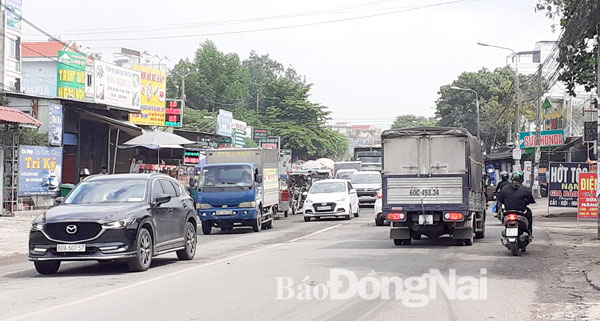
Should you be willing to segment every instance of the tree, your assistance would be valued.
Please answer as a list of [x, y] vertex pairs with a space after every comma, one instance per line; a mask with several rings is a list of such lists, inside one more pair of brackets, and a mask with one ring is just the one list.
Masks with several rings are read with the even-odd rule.
[[[473, 134], [477, 133], [476, 122], [476, 99], [472, 92], [450, 89], [451, 86], [471, 89], [479, 93], [480, 107], [480, 136], [488, 150], [504, 144], [511, 138], [507, 135], [514, 127], [514, 118], [513, 89], [514, 71], [509, 67], [499, 68], [492, 72], [484, 68], [477, 72], [464, 72], [452, 83], [441, 87], [439, 93], [440, 97], [436, 102], [436, 115], [439, 119], [439, 126], [464, 127]], [[528, 99], [529, 93], [534, 94], [536, 90], [531, 83], [527, 82], [527, 76], [521, 75], [521, 91], [526, 93], [524, 103], [520, 108], [521, 117], [530, 120], [535, 119], [535, 112], [534, 99]]]
[[180, 97], [181, 85], [181, 76], [187, 75], [185, 81], [186, 104], [195, 109], [204, 109], [215, 112], [219, 109], [233, 110], [237, 106], [242, 106], [249, 95], [250, 77], [248, 70], [243, 66], [237, 54], [231, 53], [225, 54], [217, 49], [216, 45], [210, 41], [205, 41], [197, 51], [193, 61], [181, 60], [168, 75], [167, 84], [167, 94], [171, 97]]
[[411, 114], [407, 114], [398, 116], [395, 121], [392, 125], [392, 129], [397, 129], [415, 127], [429, 126], [433, 126], [437, 125], [437, 121], [434, 117], [430, 117], [418, 116]]
[[310, 157], [324, 157], [343, 158], [348, 148], [348, 140], [340, 134], [323, 127], [330, 113], [325, 106], [310, 101], [311, 84], [306, 83], [305, 76], [299, 75], [293, 67], [284, 68], [282, 64], [272, 59], [267, 55], [260, 55], [252, 51], [248, 59], [241, 62], [236, 54], [219, 52], [213, 42], [205, 41], [197, 51], [193, 61], [187, 59], [181, 60], [169, 74], [167, 84], [169, 97], [180, 97], [180, 75], [186, 75], [185, 84], [186, 103], [184, 129], [213, 132], [216, 126], [216, 110], [225, 109], [233, 112], [235, 118], [244, 121], [249, 125], [258, 128], [267, 128], [271, 136], [281, 136], [282, 147], [293, 149], [298, 154]]
[[545, 11], [547, 16], [551, 18], [559, 17], [562, 33], [558, 45], [558, 56], [557, 60], [559, 73], [558, 80], [565, 83], [570, 94], [575, 96], [574, 88], [578, 85], [583, 85], [586, 91], [591, 91], [597, 86], [596, 82], [598, 61], [597, 62], [598, 42], [598, 23], [600, 19], [600, 2], [596, 0], [538, 0], [536, 10]]

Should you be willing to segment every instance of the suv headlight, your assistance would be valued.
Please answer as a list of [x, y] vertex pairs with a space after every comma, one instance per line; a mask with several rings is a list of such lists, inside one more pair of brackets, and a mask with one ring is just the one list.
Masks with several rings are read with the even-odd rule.
[[34, 222], [32, 222], [31, 230], [34, 231], [39, 231], [43, 230], [44, 226], [44, 223]]
[[312, 204], [313, 202], [314, 201], [310, 199], [306, 199], [305, 202], [307, 204]]
[[116, 229], [125, 227], [135, 222], [135, 218], [128, 218], [126, 219], [113, 222], [104, 223], [102, 226], [106, 229]]
[[256, 202], [254, 201], [250, 201], [252, 202], [241, 202], [239, 205], [240, 208], [252, 208], [256, 207]]
[[197, 203], [196, 206], [197, 209], [211, 209], [212, 207], [212, 205], [207, 203]]
[[343, 202], [347, 199], [345, 197], [341, 197], [341, 198], [335, 200], [336, 203], [341, 202]]

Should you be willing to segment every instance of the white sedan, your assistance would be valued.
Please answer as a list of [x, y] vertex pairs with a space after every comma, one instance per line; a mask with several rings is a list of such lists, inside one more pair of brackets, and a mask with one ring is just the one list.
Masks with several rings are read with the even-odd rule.
[[358, 198], [356, 191], [348, 180], [336, 179], [331, 179], [314, 182], [308, 194], [304, 204], [304, 219], [307, 223], [311, 218], [332, 217], [343, 217], [350, 220], [352, 216], [358, 217], [359, 213]]

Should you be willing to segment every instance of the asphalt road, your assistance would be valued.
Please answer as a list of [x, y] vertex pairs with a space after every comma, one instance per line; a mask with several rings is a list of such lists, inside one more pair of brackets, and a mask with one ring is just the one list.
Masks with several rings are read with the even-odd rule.
[[[291, 320], [494, 320], [499, 319], [522, 320], [547, 320], [576, 311], [587, 298], [574, 297], [560, 285], [570, 281], [576, 286], [580, 279], [566, 280], [562, 270], [565, 263], [565, 248], [540, 227], [536, 228], [536, 240], [522, 257], [512, 257], [499, 241], [501, 225], [493, 216], [488, 216], [487, 237], [471, 246], [454, 246], [452, 240], [446, 238], [414, 241], [411, 246], [395, 246], [389, 238], [389, 227], [378, 227], [373, 224], [372, 209], [361, 209], [361, 216], [350, 221], [332, 220], [304, 222], [301, 215], [277, 219], [274, 229], [254, 233], [248, 229], [199, 237], [199, 245], [194, 261], [178, 262], [174, 254], [156, 258], [148, 272], [129, 273], [125, 264], [103, 264], [92, 262], [64, 262], [57, 275], [39, 276], [24, 256], [0, 264], [0, 320]], [[334, 300], [322, 297], [332, 269], [343, 269], [361, 279], [377, 283], [387, 277], [419, 277], [433, 269], [438, 269], [445, 281], [449, 280], [449, 269], [455, 269], [457, 279], [468, 275], [479, 281], [485, 276], [481, 298], [464, 300], [448, 298], [437, 288], [437, 298], [430, 298], [428, 283], [425, 291], [414, 288], [413, 294], [422, 294], [417, 301], [426, 303], [421, 307], [411, 307], [409, 302], [394, 299], [393, 289], [390, 299], [368, 299], [357, 294], [347, 299]], [[295, 284], [280, 291], [278, 300], [278, 283], [286, 285]], [[366, 286], [365, 296], [373, 289]]]

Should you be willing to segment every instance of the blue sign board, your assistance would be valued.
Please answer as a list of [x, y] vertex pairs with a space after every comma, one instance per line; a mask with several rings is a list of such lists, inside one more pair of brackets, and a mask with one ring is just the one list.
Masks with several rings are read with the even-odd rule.
[[19, 149], [19, 187], [18, 196], [35, 195], [54, 195], [58, 193], [61, 184], [62, 168], [62, 147], [48, 147], [21, 145]]
[[48, 136], [48, 141], [50, 146], [62, 146], [62, 138], [63, 132], [62, 128], [63, 120], [63, 116], [62, 105], [56, 104], [50, 104]]

